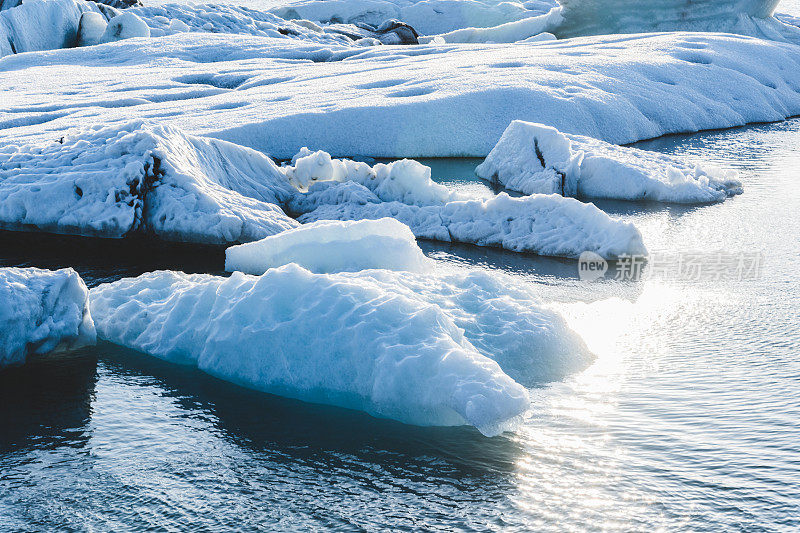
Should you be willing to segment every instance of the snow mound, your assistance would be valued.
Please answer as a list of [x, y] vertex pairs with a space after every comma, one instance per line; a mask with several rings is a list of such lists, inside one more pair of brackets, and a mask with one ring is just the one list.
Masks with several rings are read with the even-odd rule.
[[351, 222], [326, 221], [309, 224], [254, 242], [231, 247], [226, 250], [225, 270], [259, 275], [272, 268], [291, 263], [295, 263], [315, 273], [351, 272], [369, 269], [382, 269], [416, 271], [426, 271], [429, 267], [429, 262], [418, 246], [414, 236], [408, 227], [393, 219], [386, 219]]
[[294, 193], [282, 174], [270, 159], [257, 152], [222, 141], [185, 135], [175, 128], [149, 125], [135, 120], [125, 125], [78, 130], [53, 143], [45, 145], [7, 146], [0, 148], [0, 227], [119, 238], [136, 231], [150, 233], [167, 240], [209, 243], [234, 243], [258, 239], [298, 226], [276, 205]]
[[0, 328], [0, 368], [24, 363], [28, 355], [74, 349], [95, 343], [95, 329], [88, 307], [88, 290], [78, 274], [72, 268], [53, 271], [30, 268], [0, 268]]
[[106, 28], [100, 39], [101, 42], [112, 42], [124, 39], [139, 37], [150, 37], [150, 30], [148, 25], [142, 19], [132, 12], [127, 11], [110, 19]]
[[500, 184], [507, 189], [527, 194], [542, 193], [556, 193], [575, 197], [666, 202], [691, 204], [717, 202], [742, 192], [741, 182], [736, 179], [737, 173], [690, 163], [678, 158], [637, 149], [617, 146], [584, 136], [564, 134], [552, 127], [515, 120], [508, 127], [498, 143], [476, 171], [481, 178]]
[[612, 218], [592, 204], [585, 204], [577, 200], [556, 195], [534, 195], [522, 198], [513, 198], [503, 193], [489, 200], [463, 200], [425, 206], [410, 205], [399, 202], [363, 203], [350, 202], [332, 205], [321, 205], [314, 210], [299, 217], [299, 221], [305, 223], [321, 220], [353, 220], [394, 218], [407, 225], [417, 237], [447, 242], [459, 242], [482, 246], [499, 247], [507, 250], [549, 256], [576, 258], [585, 251], [592, 251], [610, 260], [625, 255], [643, 255], [647, 253], [641, 234], [633, 224]]
[[504, 373], [496, 363], [480, 354], [443, 310], [422, 300], [386, 291], [380, 284], [342, 274], [314, 274], [296, 265], [286, 265], [256, 277], [235, 273], [229, 278], [161, 271], [96, 287], [91, 292], [91, 307], [100, 337], [173, 362], [193, 365], [210, 374], [255, 389], [308, 401], [362, 410], [376, 416], [419, 425], [472, 425], [488, 436], [511, 428], [529, 406], [527, 391]]
[[[322, 182], [352, 182], [364, 186], [381, 201], [398, 201], [413, 205], [426, 205], [442, 203], [454, 198], [454, 193], [431, 179], [431, 169], [417, 161], [405, 159], [385, 164], [379, 163], [371, 167], [367, 164], [346, 159], [333, 159], [327, 152], [321, 151], [312, 152], [305, 147], [292, 158], [292, 164], [281, 168], [289, 180], [300, 190], [309, 190], [309, 186]], [[319, 202], [313, 199], [315, 194], [311, 194], [312, 200], [299, 199], [300, 202]], [[324, 187], [316, 187], [314, 193], [323, 192]], [[298, 211], [302, 211], [303, 207], [298, 207]]]

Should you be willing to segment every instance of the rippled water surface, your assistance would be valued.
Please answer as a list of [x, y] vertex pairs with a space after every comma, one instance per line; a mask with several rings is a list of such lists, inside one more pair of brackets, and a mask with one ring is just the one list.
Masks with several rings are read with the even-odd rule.
[[[339, 409], [304, 404], [244, 390], [196, 372], [106, 344], [66, 356], [37, 358], [24, 367], [0, 372], [0, 530], [92, 529], [96, 530], [163, 529], [199, 531], [320, 528], [596, 530], [788, 531], [800, 528], [800, 198], [800, 119], [783, 123], [640, 142], [639, 147], [705, 159], [740, 171], [746, 194], [719, 205], [689, 208], [602, 202], [600, 207], [638, 224], [652, 253], [759, 254], [763, 271], [755, 280], [648, 278], [632, 281], [581, 282], [574, 262], [537, 258], [471, 247], [423, 244], [443, 268], [480, 268], [507, 271], [520, 282], [537, 284], [543, 300], [554, 302], [599, 357], [596, 364], [583, 373], [533, 391], [534, 409], [518, 433], [488, 440], [470, 428], [415, 428]], [[0, 248], [4, 264], [73, 265], [92, 283], [182, 263], [195, 272], [221, 269], [219, 255], [160, 251], [145, 264], [140, 253], [74, 249], [49, 252], [38, 245]], [[434, 172], [441, 181], [479, 195], [489, 192], [481, 182], [469, 177], [476, 161], [434, 161]]]

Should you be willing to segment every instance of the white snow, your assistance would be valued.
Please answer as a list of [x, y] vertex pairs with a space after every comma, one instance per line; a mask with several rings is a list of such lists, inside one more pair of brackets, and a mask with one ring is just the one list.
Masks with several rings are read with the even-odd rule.
[[108, 22], [104, 16], [97, 12], [87, 11], [82, 14], [79, 20], [77, 39], [77, 46], [90, 46], [100, 43], [108, 27]]
[[420, 425], [446, 425], [471, 424], [488, 436], [510, 429], [529, 406], [527, 391], [503, 372], [495, 362], [480, 354], [442, 309], [423, 300], [385, 290], [384, 285], [346, 274], [314, 274], [292, 263], [255, 277], [236, 272], [229, 278], [168, 272], [157, 272], [96, 287], [91, 292], [91, 308], [100, 337], [170, 361], [192, 365], [215, 376], [251, 388], [308, 401], [362, 410], [374, 415]]
[[778, 120], [800, 113], [800, 46], [729, 35], [684, 33], [592, 37], [520, 44], [351, 47], [311, 43], [296, 39], [201, 33], [181, 33], [167, 37], [127, 40], [100, 46], [5, 57], [0, 60], [0, 92], [15, 96], [0, 112], [0, 130], [9, 143], [50, 141], [60, 138], [65, 130], [85, 123], [123, 124], [136, 117], [249, 146], [276, 158], [289, 159], [304, 145], [336, 155], [408, 158], [486, 156], [513, 119], [550, 125], [565, 133], [585, 135], [619, 145], [665, 134]]
[[29, 355], [74, 349], [95, 343], [95, 327], [89, 312], [87, 288], [77, 273], [70, 268], [53, 271], [31, 268], [0, 268], [0, 356], [0, 369], [7, 366], [23, 364]]
[[327, 221], [307, 224], [258, 241], [231, 247], [226, 250], [225, 270], [259, 275], [270, 269], [290, 263], [295, 263], [315, 273], [352, 272], [370, 269], [382, 269], [416, 271], [426, 271], [429, 267], [429, 262], [417, 244], [414, 236], [407, 226], [391, 218], [351, 222]]
[[741, 182], [737, 180], [737, 173], [686, 161], [679, 158], [633, 148], [616, 146], [588, 137], [564, 134], [552, 127], [515, 120], [506, 130], [498, 143], [485, 160], [475, 171], [480, 177], [500, 184], [507, 189], [527, 194], [540, 193], [557, 193], [576, 197], [685, 203], [707, 203], [721, 201], [728, 197], [742, 192]]
[[37, 229], [43, 231], [112, 237], [122, 237], [134, 231], [146, 232], [168, 240], [213, 243], [233, 243], [259, 239], [298, 225], [277, 206], [294, 193], [273, 162], [263, 154], [225, 142], [186, 135], [176, 129], [134, 121], [124, 125], [78, 130], [55, 142], [43, 145], [8, 145], [0, 148], [0, 226], [12, 229]]
[[100, 40], [102, 42], [111, 42], [124, 39], [139, 37], [150, 37], [150, 28], [143, 20], [134, 13], [126, 11], [110, 19], [105, 31]]

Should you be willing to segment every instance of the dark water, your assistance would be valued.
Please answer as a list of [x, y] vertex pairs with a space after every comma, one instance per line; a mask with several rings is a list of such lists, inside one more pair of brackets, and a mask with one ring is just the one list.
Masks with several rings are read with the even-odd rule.
[[[194, 371], [106, 344], [65, 356], [34, 358], [25, 367], [0, 371], [0, 530], [355, 530], [395, 529], [676, 531], [790, 531], [800, 529], [800, 216], [800, 119], [783, 123], [649, 141], [639, 147], [705, 159], [740, 170], [746, 194], [719, 205], [686, 208], [604, 202], [597, 205], [638, 224], [652, 253], [761, 254], [764, 268], [756, 279], [645, 279], [589, 283], [578, 280], [576, 263], [463, 246], [422, 243], [441, 268], [477, 268], [507, 271], [520, 283], [535, 283], [544, 300], [553, 302], [598, 355], [598, 362], [585, 372], [533, 391], [534, 409], [518, 433], [488, 440], [470, 428], [416, 428], [340, 409], [305, 404], [244, 390]], [[76, 267], [91, 285], [161, 267], [216, 272], [223, 267], [219, 250], [141, 244], [134, 247], [72, 240], [21, 240], [4, 237], [0, 259], [5, 264]], [[475, 160], [434, 161], [434, 174], [443, 182], [476, 195], [489, 194], [484, 185], [470, 176]]]

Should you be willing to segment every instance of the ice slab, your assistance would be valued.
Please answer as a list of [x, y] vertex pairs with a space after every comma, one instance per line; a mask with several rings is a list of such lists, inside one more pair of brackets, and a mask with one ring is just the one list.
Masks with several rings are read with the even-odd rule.
[[166, 240], [211, 243], [235, 243], [258, 239], [298, 226], [277, 206], [295, 193], [271, 159], [258, 152], [222, 141], [186, 135], [174, 128], [148, 125], [138, 120], [122, 125], [77, 130], [54, 142], [42, 145], [6, 145], [0, 149], [0, 226], [10, 229], [24, 229], [118, 238], [137, 232], [152, 234]]
[[511, 198], [505, 193], [490, 199], [468, 200], [431, 181], [431, 169], [415, 161], [403, 160], [371, 167], [365, 163], [333, 159], [327, 153], [304, 150], [294, 158], [293, 165], [282, 167], [288, 178], [300, 186], [309, 182], [308, 192], [296, 194], [289, 208], [304, 223], [325, 220], [367, 220], [388, 217], [402, 221], [418, 237], [448, 242], [459, 242], [551, 256], [577, 257], [587, 249], [609, 259], [625, 255], [646, 254], [640, 233], [633, 225], [610, 217], [595, 206], [557, 195], [537, 195], [524, 198]]
[[161, 271], [96, 287], [91, 292], [91, 307], [100, 337], [170, 361], [192, 365], [215, 376], [251, 388], [308, 401], [362, 410], [374, 415], [420, 425], [472, 425], [488, 436], [510, 429], [529, 406], [527, 391], [502, 371], [497, 363], [480, 354], [442, 309], [423, 300], [387, 291], [383, 285], [346, 274], [314, 274], [294, 264], [270, 270], [258, 278], [236, 272], [229, 278]]
[[689, 204], [718, 202], [743, 191], [736, 172], [691, 162], [675, 157], [637, 149], [613, 145], [584, 136], [564, 134], [552, 127], [515, 120], [506, 130], [498, 143], [476, 171], [480, 177], [499, 184], [508, 189], [526, 194], [543, 193], [556, 193], [575, 197], [651, 201]]
[[0, 268], [0, 357], [0, 369], [7, 366], [23, 364], [29, 355], [76, 349], [94, 343], [96, 338], [95, 328], [89, 311], [88, 290], [78, 274], [70, 268], [53, 271], [34, 268]]
[[382, 269], [416, 271], [425, 271], [430, 267], [429, 262], [420, 249], [412, 232], [407, 226], [391, 218], [353, 222], [327, 221], [307, 224], [255, 242], [230, 247], [226, 251], [225, 270], [259, 275], [270, 269], [290, 263], [295, 263], [315, 273], [354, 272], [369, 269]]

